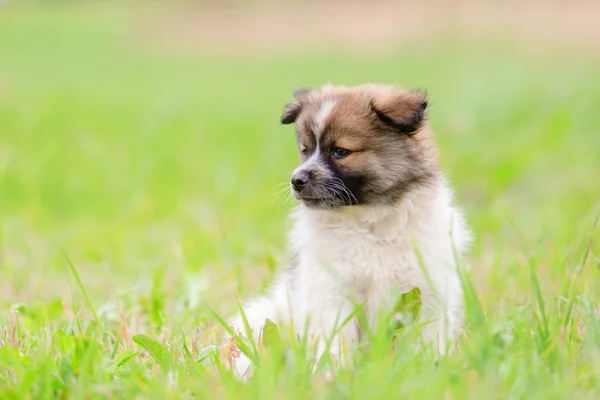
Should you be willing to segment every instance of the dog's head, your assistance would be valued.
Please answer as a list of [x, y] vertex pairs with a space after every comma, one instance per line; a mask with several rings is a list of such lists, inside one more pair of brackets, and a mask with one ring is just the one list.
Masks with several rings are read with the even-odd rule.
[[301, 162], [292, 175], [291, 182], [293, 195], [308, 207], [328, 209], [363, 204], [390, 204], [400, 199], [402, 195], [420, 185], [428, 185], [437, 175], [437, 157], [426, 118], [427, 98], [423, 91], [408, 91], [395, 86], [370, 84], [356, 87], [347, 87], [327, 85], [315, 90], [302, 89], [295, 92], [293, 100], [286, 104], [281, 120], [283, 124], [296, 123], [297, 142], [301, 157]]

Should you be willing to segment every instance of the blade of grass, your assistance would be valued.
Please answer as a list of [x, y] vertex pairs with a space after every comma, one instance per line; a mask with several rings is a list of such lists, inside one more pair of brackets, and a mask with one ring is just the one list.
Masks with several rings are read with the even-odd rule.
[[165, 346], [159, 343], [154, 340], [143, 334], [139, 334], [132, 337], [133, 341], [140, 346], [145, 349], [162, 368], [165, 371], [169, 371], [172, 366], [173, 362], [173, 357], [171, 353], [169, 353]]
[[70, 323], [70, 328], [74, 333], [74, 327], [76, 326], [78, 330], [78, 334], [83, 337], [83, 328], [79, 316], [80, 315], [79, 306], [78, 302], [74, 300], [74, 291], [72, 279], [71, 274], [67, 274], [67, 278], [69, 283], [69, 288], [71, 295], [71, 299], [73, 303], [73, 319]]
[[122, 338], [122, 335], [120, 331], [116, 341], [115, 342], [113, 349], [111, 353], [111, 359], [114, 359], [118, 350], [118, 348]]
[[271, 321], [270, 319], [266, 319], [262, 332], [261, 339], [260, 341], [264, 347], [272, 347], [283, 348], [284, 344], [283, 339], [276, 324]]
[[211, 313], [217, 320], [219, 323], [233, 339], [236, 345], [241, 352], [246, 356], [256, 365], [258, 365], [258, 358], [256, 354], [252, 352], [251, 348], [246, 344], [242, 338], [237, 335], [225, 320], [217, 313], [211, 308], [207, 306], [208, 309]]
[[61, 246], [62, 252], [67, 262], [69, 268], [77, 283], [87, 305], [90, 309], [95, 319], [100, 326], [102, 332], [104, 333], [104, 327], [100, 320], [93, 304], [85, 288], [76, 268], [75, 268], [68, 255], [64, 248]]
[[187, 362], [193, 362], [193, 357], [187, 345], [187, 339], [184, 331], [182, 329], [181, 332], [181, 342], [182, 346], [183, 354]]
[[117, 363], [116, 365], [117, 367], [118, 368], [124, 365], [134, 358], [139, 354], [139, 352], [135, 352], [130, 350], [128, 351], [127, 351]]
[[252, 328], [250, 325], [243, 308], [238, 295], [236, 291], [236, 299], [238, 307], [246, 332], [247, 337], [250, 342], [251, 347], [252, 345], [252, 350], [256, 356], [257, 360], [258, 359], [257, 354], [258, 356], [258, 348], [256, 343], [255, 342], [252, 332]]
[[544, 298], [543, 300], [542, 292], [538, 277], [534, 267], [534, 263], [530, 263], [530, 273], [532, 288], [537, 303], [539, 316], [541, 318], [540, 331], [541, 336], [543, 341], [541, 346], [547, 345], [547, 341], [549, 338], [549, 327]]
[[450, 229], [450, 235], [452, 246], [452, 250], [456, 268], [462, 287], [466, 311], [468, 316], [474, 323], [476, 327], [480, 329], [483, 328], [487, 329], [488, 323], [480, 301], [478, 297], [477, 293], [468, 273], [462, 264], [453, 239], [454, 221], [453, 217]]
[[317, 364], [320, 366], [324, 365], [326, 361], [331, 361], [331, 346], [335, 338], [347, 324], [351, 322], [353, 318], [357, 317], [362, 310], [367, 301], [364, 301], [355, 307], [355, 308], [342, 322], [332, 333], [329, 337], [326, 338], [325, 345], [325, 350], [320, 360], [317, 360]]
[[572, 276], [570, 281], [568, 297], [568, 302], [565, 314], [563, 318], [562, 324], [563, 328], [567, 326], [570, 320], [573, 307], [575, 299], [575, 293], [574, 286], [578, 277], [580, 273], [583, 269], [591, 253], [591, 249], [593, 241], [593, 235], [598, 223], [600, 216], [600, 206], [596, 212], [589, 234], [587, 238], [587, 243], [583, 257], [581, 263], [577, 267]]

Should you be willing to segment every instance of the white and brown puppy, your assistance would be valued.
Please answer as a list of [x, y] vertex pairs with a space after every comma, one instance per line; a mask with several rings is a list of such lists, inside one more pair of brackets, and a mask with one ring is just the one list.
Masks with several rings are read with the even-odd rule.
[[[419, 287], [422, 301], [421, 320], [428, 321], [423, 328], [424, 338], [435, 342], [440, 352], [459, 326], [462, 292], [455, 262], [455, 252], [461, 253], [468, 244], [470, 236], [461, 214], [452, 204], [452, 192], [439, 169], [436, 149], [432, 140], [432, 132], [426, 119], [427, 100], [424, 92], [407, 90], [391, 85], [368, 84], [356, 87], [326, 85], [319, 89], [297, 91], [293, 100], [286, 105], [280, 121], [285, 124], [295, 123], [301, 162], [291, 177], [291, 191], [300, 204], [292, 215], [296, 221], [290, 236], [294, 259], [289, 267], [280, 271], [269, 294], [245, 305], [244, 310], [256, 340], [266, 319], [293, 326], [298, 335], [309, 334], [316, 342], [318, 352], [324, 352], [325, 342], [337, 331], [330, 347], [333, 356], [361, 337], [361, 326], [354, 320], [338, 329], [341, 324], [355, 309], [357, 304], [363, 304], [370, 327], [374, 327], [381, 312], [390, 311], [400, 294]], [[248, 374], [249, 362], [243, 355], [235, 361], [235, 370], [241, 376]], [[244, 324], [239, 316], [231, 323], [234, 329], [244, 335]]]

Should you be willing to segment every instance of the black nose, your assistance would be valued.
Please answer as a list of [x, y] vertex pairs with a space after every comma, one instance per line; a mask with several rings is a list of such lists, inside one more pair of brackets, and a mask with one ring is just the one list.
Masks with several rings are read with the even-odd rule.
[[292, 176], [291, 181], [291, 183], [293, 187], [296, 191], [301, 191], [308, 181], [310, 177], [310, 172], [306, 171], [300, 171]]

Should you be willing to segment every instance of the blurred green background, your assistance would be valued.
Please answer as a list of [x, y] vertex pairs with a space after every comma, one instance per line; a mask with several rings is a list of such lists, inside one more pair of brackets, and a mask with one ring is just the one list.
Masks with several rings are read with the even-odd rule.
[[69, 254], [96, 306], [109, 308], [118, 300], [127, 307], [159, 310], [167, 325], [210, 324], [204, 301], [223, 313], [234, 310], [236, 289], [244, 298], [260, 289], [276, 267], [286, 263], [287, 213], [295, 204], [277, 191], [298, 162], [292, 128], [277, 124], [283, 106], [297, 87], [332, 83], [349, 85], [375, 81], [428, 89], [431, 105], [430, 117], [441, 148], [442, 164], [475, 231], [476, 243], [466, 261], [488, 316], [528, 301], [531, 259], [548, 297], [564, 295], [589, 243], [591, 248], [578, 289], [597, 305], [600, 246], [590, 233], [600, 199], [600, 29], [596, 23], [600, 8], [591, 2], [514, 2], [294, 3], [168, 3], [8, 2], [0, 4], [0, 307], [6, 310], [13, 304], [47, 304], [74, 296], [61, 247]]
[[[502, 255], [511, 258], [529, 246], [545, 244], [547, 251], [578, 251], [600, 197], [600, 121], [596, 107], [600, 103], [599, 52], [517, 35], [471, 32], [438, 16], [444, 34], [432, 33], [437, 23], [426, 7], [404, 6], [422, 12], [423, 19], [408, 39], [399, 32], [372, 33], [373, 26], [347, 28], [347, 20], [376, 19], [377, 15], [360, 15], [360, 6], [340, 16], [322, 15], [319, 4], [308, 3], [298, 17], [291, 18], [287, 10], [296, 6], [265, 4], [219, 8], [183, 3], [176, 7], [58, 2], [33, 6], [5, 4], [0, 13], [0, 204], [2, 223], [0, 290], [2, 304], [63, 296], [66, 282], [59, 246], [64, 247], [82, 271], [91, 290], [102, 301], [145, 281], [154, 268], [165, 269], [169, 280], [181, 281], [187, 272], [202, 272], [211, 285], [262, 277], [285, 257], [285, 217], [292, 204], [276, 191], [298, 162], [292, 129], [277, 125], [281, 109], [295, 88], [331, 82], [348, 85], [376, 81], [426, 88], [431, 98], [431, 121], [438, 134], [443, 167], [456, 186], [458, 202], [465, 207], [478, 239], [472, 256], [477, 275], [490, 276], [489, 258]], [[567, 264], [548, 272], [548, 281], [561, 281]], [[309, 33], [317, 28], [326, 33], [315, 39]], [[352, 41], [364, 31], [359, 46]], [[330, 19], [330, 28], [319, 25]]]

